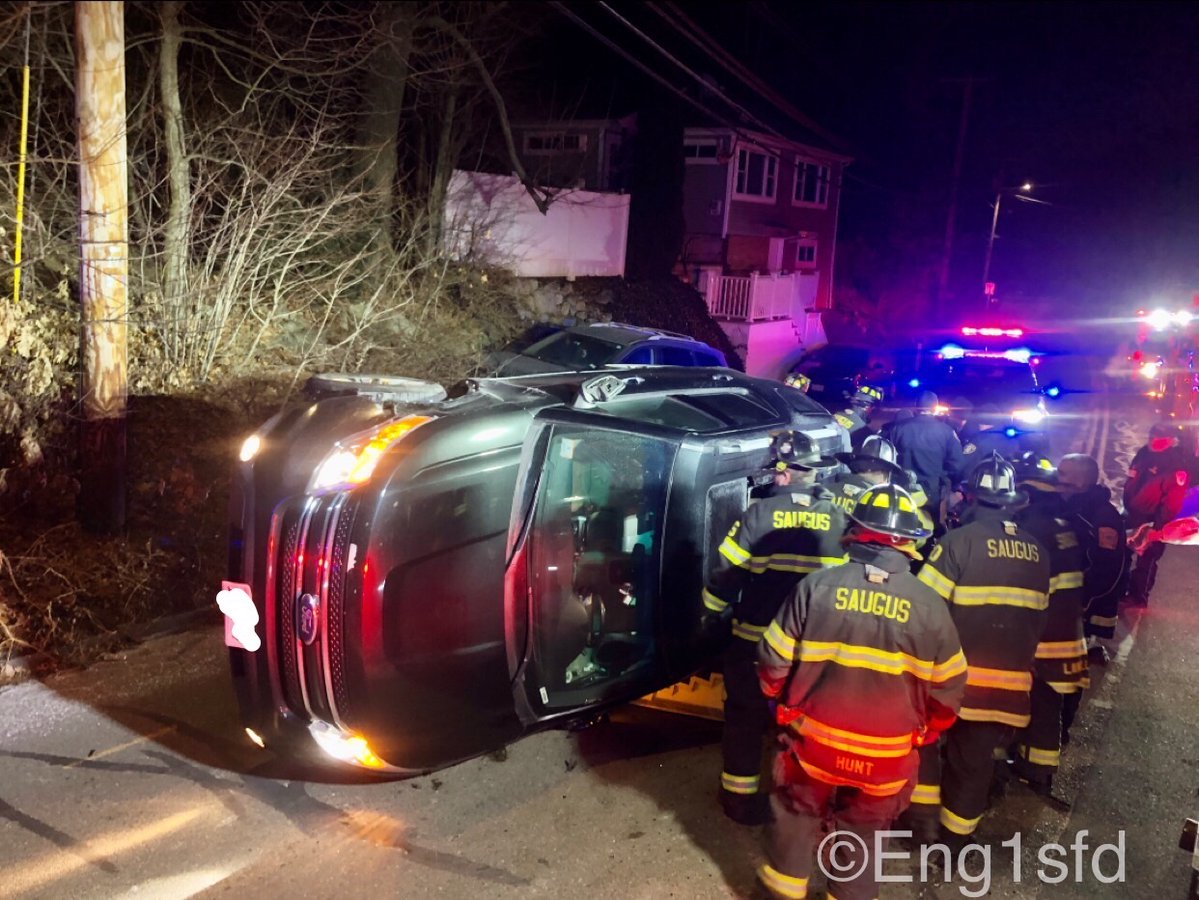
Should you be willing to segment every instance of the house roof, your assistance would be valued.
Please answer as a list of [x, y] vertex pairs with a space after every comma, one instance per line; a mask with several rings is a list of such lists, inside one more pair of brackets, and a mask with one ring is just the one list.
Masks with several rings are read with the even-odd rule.
[[853, 157], [830, 150], [818, 144], [804, 142], [751, 129], [722, 126], [690, 126], [684, 129], [685, 137], [724, 136], [731, 136], [738, 141], [761, 147], [774, 152], [783, 152], [790, 151], [822, 159], [848, 164], [853, 161]]

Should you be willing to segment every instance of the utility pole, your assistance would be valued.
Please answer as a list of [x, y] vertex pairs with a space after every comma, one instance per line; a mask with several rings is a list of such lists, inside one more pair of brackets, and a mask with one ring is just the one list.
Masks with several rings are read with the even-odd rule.
[[119, 532], [125, 525], [127, 361], [126, 332], [128, 264], [124, 3], [111, 0], [75, 3], [77, 120], [79, 136], [81, 353], [83, 366], [81, 390], [82, 418], [79, 447], [81, 482], [76, 517], [89, 532], [109, 534]]
[[949, 202], [941, 263], [939, 271], [937, 301], [938, 313], [943, 311], [947, 296], [957, 213], [959, 188], [974, 85], [977, 79], [972, 76], [959, 79], [947, 79], [953, 83], [961, 83], [963, 90], [963, 97], [953, 169]]

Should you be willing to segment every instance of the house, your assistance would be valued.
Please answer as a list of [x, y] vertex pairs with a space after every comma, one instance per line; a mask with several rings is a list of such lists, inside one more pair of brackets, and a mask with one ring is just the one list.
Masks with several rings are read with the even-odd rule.
[[784, 375], [804, 346], [823, 341], [818, 313], [832, 308], [832, 278], [842, 175], [850, 157], [773, 135], [733, 128], [692, 127], [685, 129], [683, 150], [686, 166], [684, 189], [685, 238], [680, 261], [681, 274], [704, 294], [712, 313], [744, 355], [751, 374]]
[[537, 183], [544, 186], [619, 193], [628, 190], [633, 136], [636, 132], [636, 114], [618, 119], [590, 119], [520, 122], [513, 123], [512, 129], [517, 151], [528, 174]]

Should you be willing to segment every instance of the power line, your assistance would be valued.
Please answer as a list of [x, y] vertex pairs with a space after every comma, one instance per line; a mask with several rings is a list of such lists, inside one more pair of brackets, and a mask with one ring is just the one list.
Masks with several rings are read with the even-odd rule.
[[706, 53], [712, 54], [716, 62], [748, 88], [759, 93], [792, 120], [838, 147], [844, 147], [844, 140], [828, 131], [793, 105], [758, 75], [747, 67], [718, 42], [709, 35], [675, 3], [669, 2], [665, 4], [678, 19], [673, 19], [656, 2], [647, 4], [651, 10], [692, 43]]
[[769, 125], [685, 64], [620, 14], [603, 0], [599, 0], [599, 5], [643, 40], [691, 77], [764, 130], [780, 138], [786, 137]]

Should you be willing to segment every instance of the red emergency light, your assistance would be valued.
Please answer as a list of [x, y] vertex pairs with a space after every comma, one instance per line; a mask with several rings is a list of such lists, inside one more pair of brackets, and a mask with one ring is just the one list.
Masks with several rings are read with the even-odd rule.
[[985, 327], [963, 326], [960, 332], [965, 336], [1008, 337], [1018, 338], [1024, 335], [1023, 329], [1017, 328], [1009, 328]]

